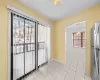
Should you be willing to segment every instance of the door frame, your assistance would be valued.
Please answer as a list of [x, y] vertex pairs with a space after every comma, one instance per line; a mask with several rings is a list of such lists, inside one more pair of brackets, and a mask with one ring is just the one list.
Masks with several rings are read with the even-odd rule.
[[[38, 31], [36, 31], [36, 30], [38, 30], [38, 23], [42, 24], [48, 27], [51, 27], [52, 26], [36, 19], [33, 17], [9, 5], [7, 5], [7, 8], [8, 8], [8, 80], [11, 80], [11, 14], [12, 12], [18, 13], [18, 14], [24, 15], [24, 16], [29, 17], [30, 19], [33, 19], [33, 21], [35, 21], [36, 22], [36, 26], [35, 26], [36, 27], [35, 29], [36, 29], [35, 32], [36, 35], [35, 36], [37, 36], [37, 38], [35, 38], [36, 41], [38, 41], [38, 36], [37, 36], [38, 35]], [[36, 66], [36, 71], [38, 69], [38, 66]], [[38, 45], [35, 46], [35, 48], [37, 48], [38, 47]], [[36, 63], [38, 63], [38, 58], [36, 59], [37, 62]], [[51, 34], [51, 28], [50, 28], [50, 34]], [[51, 36], [50, 36], [50, 42], [51, 42]], [[51, 57], [51, 53], [49, 57]], [[51, 48], [51, 46], [49, 46]], [[36, 49], [38, 51], [38, 49]], [[37, 33], [36, 33], [37, 32]], [[36, 43], [36, 42], [35, 43]], [[35, 51], [36, 52], [36, 51]], [[50, 53], [50, 52], [49, 52]], [[38, 55], [37, 55], [38, 56]], [[48, 60], [49, 61], [49, 60]]]
[[8, 11], [8, 80], [11, 80], [11, 46], [10, 48], [11, 44], [11, 11]]
[[[26, 53], [25, 53], [25, 49], [24, 49], [23, 54], [24, 54], [23, 56], [24, 56], [24, 63], [23, 64], [24, 64], [24, 75], [18, 78], [18, 80], [23, 78], [29, 74], [37, 69], [36, 68], [39, 68], [36, 66], [36, 63], [37, 63], [38, 59], [37, 55], [38, 53], [36, 51], [37, 48], [36, 48], [37, 43], [36, 43], [36, 38], [38, 37], [36, 36], [36, 27], [38, 27], [36, 26], [36, 22], [35, 21], [31, 21], [35, 23], [35, 32], [34, 33], [35, 33], [35, 69], [34, 69], [30, 71], [28, 73], [25, 73], [26, 66], [25, 66], [25, 55]], [[11, 35], [11, 44], [10, 44], [11, 49], [10, 50], [11, 50], [11, 54], [10, 55], [11, 55], [11, 60], [10, 61], [11, 62], [11, 66], [10, 67], [11, 67], [11, 80], [13, 80], [13, 53], [12, 52], [13, 52], [12, 50], [13, 50], [13, 47], [12, 46], [13, 46], [13, 16], [14, 16], [14, 13], [11, 12], [11, 34], [10, 35]], [[25, 48], [25, 20], [28, 20], [25, 18], [24, 17], [20, 16], [21, 18], [24, 19], [24, 48]], [[15, 15], [20, 15], [20, 14], [15, 14]], [[32, 51], [33, 52], [33, 51]], [[33, 53], [32, 54], [33, 54]]]
[[[66, 36], [67, 30], [68, 28], [72, 28], [70, 27], [71, 25], [83, 24], [84, 23], [85, 24], [85, 37], [86, 37], [86, 21], [82, 21], [82, 22], [75, 23], [65, 26], [65, 64], [67, 64], [67, 45], [66, 44], [67, 44], [67, 36]], [[85, 63], [84, 63], [84, 68], [86, 73], [86, 50], [87, 48], [86, 48], [87, 46], [85, 47]], [[86, 42], [87, 42], [87, 39], [86, 39]], [[87, 44], [86, 44], [87, 45]]]

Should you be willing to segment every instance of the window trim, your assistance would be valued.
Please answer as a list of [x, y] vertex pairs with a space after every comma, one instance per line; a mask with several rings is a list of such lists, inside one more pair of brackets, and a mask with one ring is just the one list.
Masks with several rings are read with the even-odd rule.
[[[83, 33], [87, 34], [85, 33], [87, 32], [83, 31], [79, 33], [82, 34], [81, 35], [81, 39], [75, 39], [74, 36], [76, 33], [78, 33], [78, 32], [73, 32], [72, 35], [72, 41], [73, 39], [72, 43], [73, 41], [72, 46], [76, 48], [87, 48], [85, 47], [87, 46], [84, 47], [83, 44], [83, 40], [87, 41], [85, 40], [87, 39], [83, 39]], [[81, 46], [79, 43], [76, 47], [74, 42], [75, 40], [76, 40], [78, 40], [76, 41], [81, 40]], [[85, 36], [85, 38], [86, 38], [86, 37]]]

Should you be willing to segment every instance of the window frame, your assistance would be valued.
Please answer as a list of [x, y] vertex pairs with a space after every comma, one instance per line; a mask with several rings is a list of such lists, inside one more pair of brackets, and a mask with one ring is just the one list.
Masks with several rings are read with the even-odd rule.
[[[79, 32], [76, 32], [72, 33], [72, 41], [73, 39], [72, 43], [73, 47], [80, 48], [86, 48], [86, 46], [83, 46], [83, 42], [84, 40], [86, 44], [86, 33], [87, 32], [84, 31], [80, 32], [80, 34], [81, 38], [77, 39], [76, 40], [74, 35], [78, 33]], [[79, 42], [80, 39], [81, 43], [82, 44], [77, 43], [77, 47], [75, 44], [75, 40]], [[85, 34], [84, 38], [85, 37], [83, 40], [83, 33]]]

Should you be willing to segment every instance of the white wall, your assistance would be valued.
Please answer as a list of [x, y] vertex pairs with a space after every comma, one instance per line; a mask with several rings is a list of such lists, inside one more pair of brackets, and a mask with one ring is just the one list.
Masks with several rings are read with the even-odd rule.
[[[72, 38], [73, 32], [80, 32], [85, 31], [86, 23], [84, 22], [85, 23], [77, 24], [79, 25], [75, 24], [71, 25], [66, 28], [66, 64], [69, 65], [72, 63], [75, 63], [76, 64], [78, 59], [78, 61], [81, 61], [85, 63], [85, 56], [86, 52], [85, 48], [80, 48], [82, 47], [78, 48], [80, 47], [73, 47], [73, 39]], [[84, 64], [84, 66], [85, 66], [85, 65]]]

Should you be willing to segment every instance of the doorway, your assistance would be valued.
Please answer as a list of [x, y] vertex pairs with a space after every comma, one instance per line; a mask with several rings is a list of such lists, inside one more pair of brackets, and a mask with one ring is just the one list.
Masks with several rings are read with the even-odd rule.
[[11, 13], [11, 80], [19, 80], [23, 78], [28, 75], [34, 71], [38, 69], [39, 66], [48, 62], [50, 56], [47, 55], [50, 55], [49, 48], [50, 50], [50, 40], [49, 41], [48, 38], [49, 35], [49, 40], [50, 38], [50, 27], [46, 26], [43, 25], [36, 21], [34, 21], [30, 19], [24, 17], [19, 14]]
[[83, 63], [82, 64], [84, 68], [84, 73], [85, 71], [85, 67], [86, 53], [86, 47], [85, 49], [86, 45], [86, 22], [84, 21], [82, 22], [81, 22], [67, 26], [65, 32], [65, 44], [66, 42], [65, 46], [66, 54], [65, 52], [66, 56], [66, 63], [69, 67], [71, 64], [75, 65], [79, 63], [79, 64]]

